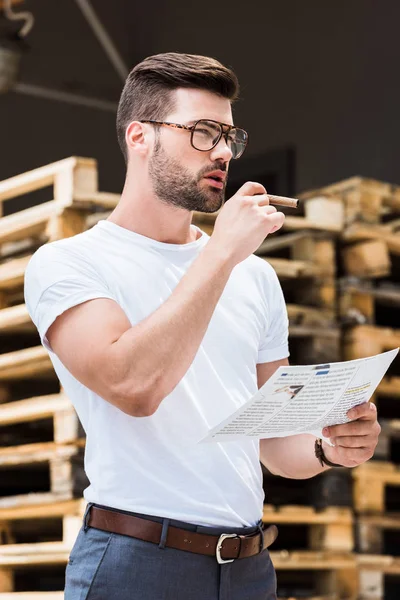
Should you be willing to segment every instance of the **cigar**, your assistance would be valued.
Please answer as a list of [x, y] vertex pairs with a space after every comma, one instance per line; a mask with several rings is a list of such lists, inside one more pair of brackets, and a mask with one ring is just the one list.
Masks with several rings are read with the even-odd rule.
[[267, 194], [271, 205], [281, 206], [294, 208], [298, 208], [299, 200], [297, 199], [287, 197], [277, 196], [269, 194]]

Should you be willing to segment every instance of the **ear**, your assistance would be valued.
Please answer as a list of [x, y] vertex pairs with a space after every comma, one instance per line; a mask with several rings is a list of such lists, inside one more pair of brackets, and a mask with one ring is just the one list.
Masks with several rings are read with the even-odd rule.
[[132, 121], [126, 129], [125, 139], [128, 150], [133, 150], [134, 152], [145, 153], [148, 151], [150, 142], [150, 135], [144, 124], [137, 121]]

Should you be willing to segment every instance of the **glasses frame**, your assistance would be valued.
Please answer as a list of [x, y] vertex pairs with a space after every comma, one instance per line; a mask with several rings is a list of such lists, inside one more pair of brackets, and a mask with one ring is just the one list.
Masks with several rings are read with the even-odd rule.
[[[194, 124], [190, 126], [176, 123], [151, 120], [141, 120], [138, 122], [159, 125], [164, 125], [179, 129], [187, 130], [191, 132], [190, 141], [192, 147], [198, 151], [203, 152], [208, 152], [215, 148], [223, 136], [229, 148], [228, 141], [228, 135], [233, 128], [244, 132], [245, 136], [245, 142], [243, 150], [235, 158], [232, 154], [232, 159], [237, 159], [242, 156], [247, 146], [248, 140], [248, 133], [244, 130], [236, 126], [222, 123], [212, 119], [206, 119], [198, 119]], [[193, 137], [197, 124], [203, 121], [210, 122], [219, 125], [220, 131], [218, 138], [208, 150], [203, 150], [196, 147], [193, 143]]]

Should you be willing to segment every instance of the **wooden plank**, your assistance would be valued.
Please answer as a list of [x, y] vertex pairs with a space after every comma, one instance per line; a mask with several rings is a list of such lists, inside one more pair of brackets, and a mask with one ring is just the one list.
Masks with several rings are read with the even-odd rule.
[[309, 236], [309, 234], [305, 232], [297, 232], [289, 234], [277, 236], [269, 237], [268, 236], [256, 251], [255, 253], [258, 257], [280, 249], [292, 246], [294, 242]]
[[341, 330], [337, 328], [328, 328], [322, 327], [318, 328], [315, 326], [306, 326], [291, 325], [289, 328], [289, 334], [292, 338], [297, 337], [308, 337], [312, 338], [321, 337], [325, 339], [335, 340], [339, 341], [341, 337]]
[[49, 565], [66, 564], [71, 550], [71, 547], [62, 542], [44, 542], [37, 544], [11, 544], [0, 546], [0, 567], [23, 567], [43, 565]]
[[282, 525], [308, 525], [308, 536], [310, 549], [319, 550], [347, 551], [351, 552], [354, 546], [353, 531], [353, 518], [351, 510], [347, 508], [328, 508], [323, 511], [317, 511], [311, 507], [301, 506], [286, 506], [279, 509], [270, 505], [264, 505], [263, 515], [262, 519], [264, 523], [272, 523]]
[[383, 227], [378, 225], [369, 225], [353, 224], [352, 226], [347, 228], [342, 234], [342, 238], [348, 242], [354, 242], [364, 240], [379, 240], [385, 243], [390, 253], [400, 255], [400, 238], [397, 234], [388, 232], [387, 227]]
[[0, 593], [0, 600], [64, 600], [64, 592], [46, 592], [42, 591], [40, 592], [20, 592]]
[[8, 243], [12, 241], [16, 241], [30, 237], [36, 237], [45, 232], [47, 221], [61, 210], [61, 207], [53, 200], [1, 218], [0, 221], [0, 244]]
[[71, 402], [65, 394], [61, 393], [59, 394], [52, 394], [34, 397], [7, 403], [0, 406], [0, 426], [4, 426], [19, 423], [27, 422], [52, 417], [58, 411], [70, 410], [73, 406]]
[[281, 507], [277, 507], [273, 505], [264, 504], [263, 509], [263, 521], [267, 523], [286, 524], [333, 524], [340, 523], [353, 524], [353, 515], [351, 509], [344, 507], [331, 507], [325, 508], [322, 512], [310, 506], [302, 506], [304, 505], [294, 506], [286, 505]]
[[17, 287], [22, 287], [24, 283], [24, 276], [25, 270], [30, 259], [30, 256], [20, 258], [11, 260], [0, 265], [0, 291], [11, 290]]
[[[323, 309], [295, 304], [289, 304], [286, 305], [290, 325], [315, 326], [322, 327], [332, 325], [335, 323], [335, 315], [334, 311], [327, 309]], [[1, 311], [0, 316], [1, 318]]]
[[50, 358], [46, 349], [40, 346], [15, 351], [10, 353], [0, 354], [0, 381], [12, 380], [22, 378], [45, 376], [51, 376], [56, 377]]
[[318, 276], [320, 271], [316, 265], [305, 261], [300, 261], [268, 257], [268, 259], [264, 258], [274, 269], [279, 277], [287, 278], [308, 277], [313, 277]]
[[71, 491], [61, 490], [63, 491], [58, 491], [40, 492], [21, 494], [13, 496], [3, 497], [0, 498], [0, 510], [5, 509], [13, 509], [35, 507], [39, 505], [46, 504], [50, 507], [54, 503], [71, 500], [73, 496]]
[[356, 554], [355, 558], [358, 568], [364, 570], [378, 570], [382, 573], [387, 574], [391, 574], [400, 575], [400, 557], [396, 557], [384, 555]]
[[78, 453], [78, 444], [72, 443], [68, 445], [61, 445], [54, 442], [43, 442], [34, 444], [27, 444], [20, 446], [0, 447], [0, 467], [6, 467], [20, 465], [29, 465], [49, 461], [53, 459], [68, 459]]
[[45, 519], [43, 518], [61, 517], [65, 515], [70, 515], [83, 516], [87, 503], [84, 499], [78, 499], [58, 501], [54, 497], [52, 502], [40, 503], [36, 505], [26, 505], [6, 507], [0, 507], [0, 522], [16, 520]]
[[[83, 193], [97, 190], [97, 162], [93, 159], [77, 157], [71, 157], [66, 159], [20, 174], [0, 182], [0, 202], [52, 185], [55, 185], [55, 200], [66, 205], [72, 203], [73, 195], [70, 188], [77, 188], [76, 193]], [[84, 189], [88, 187], [96, 189]], [[86, 178], [86, 186], [84, 181]], [[64, 190], [60, 189], [64, 186]]]
[[5, 308], [0, 311], [0, 331], [3, 333], [24, 333], [37, 331], [30, 317], [25, 304]]
[[287, 216], [286, 214], [283, 226], [283, 230], [311, 230], [328, 231], [334, 233], [342, 231], [335, 223], [325, 223], [323, 227], [318, 223], [314, 222], [304, 217]]
[[276, 570], [320, 570], [343, 569], [356, 569], [356, 564], [355, 558], [352, 553], [342, 552], [304, 551], [295, 551], [291, 552], [285, 551], [270, 551], [271, 559]]

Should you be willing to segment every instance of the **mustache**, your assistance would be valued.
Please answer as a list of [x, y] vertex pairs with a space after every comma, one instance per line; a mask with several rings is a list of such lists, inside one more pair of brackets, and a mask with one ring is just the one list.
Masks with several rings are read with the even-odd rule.
[[199, 180], [205, 175], [213, 171], [220, 170], [225, 173], [226, 171], [227, 173], [227, 165], [225, 164], [216, 164], [211, 166], [209, 166], [203, 169], [202, 170], [199, 175]]

